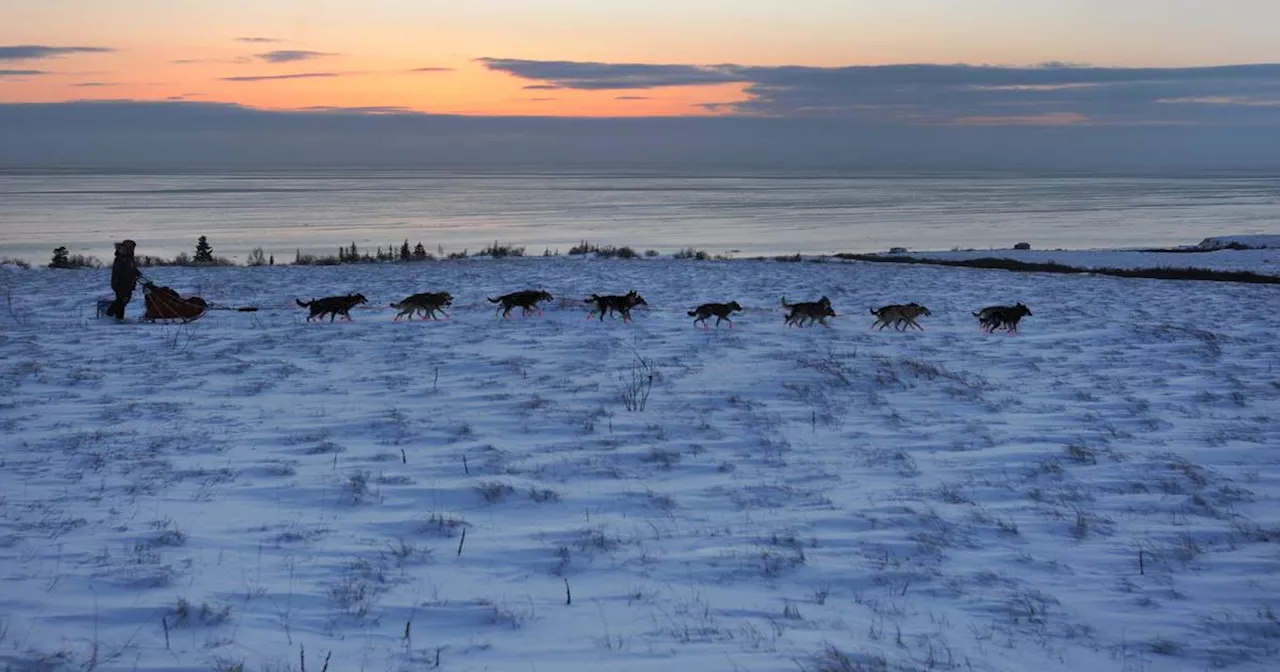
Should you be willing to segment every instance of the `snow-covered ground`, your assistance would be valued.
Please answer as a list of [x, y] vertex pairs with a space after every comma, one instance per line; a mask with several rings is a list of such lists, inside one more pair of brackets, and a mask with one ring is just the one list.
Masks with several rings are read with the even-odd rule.
[[1275, 249], [1280, 248], [1280, 235], [1268, 234], [1252, 235], [1217, 236], [1207, 238], [1196, 245], [1197, 248], [1213, 250], [1224, 249], [1235, 247], [1247, 249]]
[[[1249, 271], [1280, 275], [1280, 236], [1266, 235], [1230, 236], [1206, 239], [1199, 244], [1186, 247], [1187, 252], [1146, 251], [1117, 249], [1099, 250], [1069, 250], [961, 249], [945, 251], [924, 251], [908, 250], [907, 255], [926, 259], [963, 260], [983, 258], [1001, 258], [1033, 263], [1053, 263], [1086, 268], [1196, 268], [1229, 271]], [[1243, 250], [1224, 249], [1233, 242], [1251, 247]]]
[[[534, 258], [385, 266], [151, 269], [154, 280], [229, 306], [259, 305], [257, 313], [217, 311], [188, 326], [121, 324], [95, 318], [93, 301], [107, 287], [107, 271], [0, 270], [0, 667], [16, 670], [339, 670], [1148, 670], [1275, 670], [1280, 657], [1280, 306], [1274, 286], [1028, 274], [912, 265]], [[412, 292], [440, 289], [455, 295], [451, 321], [396, 323], [386, 304]], [[587, 322], [582, 296], [634, 288], [649, 301], [631, 324]], [[292, 300], [351, 291], [370, 297], [351, 322], [308, 324]], [[484, 297], [527, 287], [546, 288], [559, 299], [541, 316], [500, 320]], [[869, 306], [915, 300], [930, 308], [923, 332], [870, 331]], [[830, 297], [838, 314], [830, 328], [784, 328], [777, 299]], [[1015, 301], [1032, 307], [1019, 335], [983, 335], [970, 313], [983, 305]], [[685, 312], [699, 302], [740, 301], [736, 329], [695, 330]]]

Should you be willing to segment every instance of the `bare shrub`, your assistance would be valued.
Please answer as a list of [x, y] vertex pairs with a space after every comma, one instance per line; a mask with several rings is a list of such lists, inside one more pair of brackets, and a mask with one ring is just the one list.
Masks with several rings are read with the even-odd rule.
[[365, 470], [360, 470], [349, 475], [342, 485], [342, 497], [344, 502], [351, 505], [361, 504], [377, 494], [371, 483], [371, 473]]
[[637, 353], [631, 365], [628, 373], [619, 374], [620, 390], [620, 396], [627, 411], [634, 412], [643, 412], [646, 408], [648, 399], [652, 390], [656, 371], [654, 364]]
[[804, 565], [807, 559], [802, 548], [798, 546], [783, 549], [765, 548], [761, 549], [757, 557], [757, 568], [762, 575], [771, 578], [775, 578], [790, 569]]
[[177, 628], [201, 626], [213, 627], [227, 622], [231, 619], [232, 609], [230, 605], [215, 603], [203, 602], [197, 610], [185, 597], [178, 597], [174, 609], [167, 616], [168, 626]]
[[366, 616], [376, 601], [377, 593], [375, 586], [361, 576], [344, 576], [340, 581], [329, 588], [328, 597], [339, 609], [352, 616], [361, 617]]
[[264, 250], [262, 247], [255, 247], [249, 255], [246, 261], [247, 266], [255, 267], [268, 265], [268, 260]]
[[1097, 455], [1096, 451], [1081, 444], [1070, 444], [1063, 449], [1070, 461], [1080, 464], [1084, 464], [1097, 465]]
[[388, 547], [385, 553], [397, 567], [401, 568], [413, 564], [426, 564], [432, 560], [433, 550], [428, 548], [424, 548], [403, 539], [398, 539], [395, 543], [388, 542]]
[[607, 552], [618, 548], [621, 544], [620, 539], [607, 533], [604, 526], [597, 526], [580, 531], [576, 544], [579, 549], [586, 552], [602, 551]]
[[150, 544], [155, 547], [180, 547], [185, 545], [186, 541], [186, 534], [178, 528], [176, 523], [170, 519], [166, 519], [161, 521], [154, 521], [151, 525], [160, 531], [150, 540]]
[[633, 248], [626, 246], [619, 247], [609, 246], [597, 248], [594, 254], [599, 258], [609, 258], [632, 259], [636, 258], [640, 256]]
[[531, 487], [529, 493], [530, 499], [538, 503], [555, 502], [560, 501], [561, 496], [557, 491], [547, 488], [543, 488]]
[[680, 452], [655, 446], [651, 448], [650, 452], [641, 457], [644, 462], [657, 465], [664, 469], [670, 469], [681, 460]]
[[679, 250], [673, 254], [673, 258], [679, 260], [689, 259], [702, 261], [710, 258], [710, 256], [707, 252], [690, 247]]
[[364, 559], [357, 559], [346, 564], [346, 573], [339, 581], [328, 589], [328, 596], [331, 602], [348, 615], [358, 618], [368, 615], [381, 595], [388, 589], [388, 581], [381, 564], [376, 564]]
[[520, 257], [524, 256], [525, 248], [501, 244], [496, 240], [492, 245], [479, 251], [476, 256], [489, 256], [493, 258], [516, 257]]
[[677, 507], [674, 497], [668, 494], [655, 492], [648, 489], [647, 494], [650, 504], [656, 508], [665, 511], [671, 511]]
[[214, 658], [209, 668], [211, 672], [246, 672], [244, 660], [220, 655]]
[[433, 512], [420, 525], [420, 531], [429, 535], [450, 538], [454, 537], [466, 528], [472, 526], [468, 522], [451, 514]]
[[499, 481], [480, 481], [475, 487], [476, 492], [483, 498], [486, 503], [493, 504], [503, 501], [509, 495], [514, 493], [515, 489], [510, 484]]
[[809, 665], [800, 664], [801, 669], [805, 672], [889, 672], [890, 668], [887, 660], [882, 656], [871, 656], [863, 654], [847, 654], [832, 644], [826, 642], [822, 651], [812, 657]]
[[486, 618], [486, 622], [492, 625], [502, 625], [517, 629], [534, 618], [535, 614], [532, 607], [526, 608], [513, 607], [505, 602], [499, 604], [486, 599], [481, 599], [476, 601], [479, 606], [490, 608]]

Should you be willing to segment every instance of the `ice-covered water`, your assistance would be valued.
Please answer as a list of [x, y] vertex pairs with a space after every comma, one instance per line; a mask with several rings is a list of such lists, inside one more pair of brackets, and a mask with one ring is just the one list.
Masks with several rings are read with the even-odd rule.
[[1024, 240], [1038, 248], [1084, 249], [1191, 244], [1206, 236], [1280, 232], [1280, 181], [1268, 175], [1082, 177], [985, 174], [932, 174], [928, 175], [599, 172], [489, 172], [350, 170], [329, 171], [138, 173], [0, 171], [0, 255], [44, 262], [55, 246], [108, 259], [111, 241], [129, 237], [139, 241], [139, 253], [166, 256], [192, 251], [196, 237], [207, 234], [217, 254], [241, 261], [257, 246], [285, 262], [296, 252], [330, 254], [353, 242], [364, 248], [422, 242], [430, 252], [475, 250], [496, 240], [526, 247], [529, 254], [566, 249], [580, 240], [670, 251], [688, 246], [739, 255], [881, 251], [897, 245], [914, 249], [1005, 248]]

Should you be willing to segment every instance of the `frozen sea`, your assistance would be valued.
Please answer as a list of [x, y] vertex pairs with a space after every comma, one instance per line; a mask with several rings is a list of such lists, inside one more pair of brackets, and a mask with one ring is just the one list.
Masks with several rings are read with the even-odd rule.
[[526, 247], [528, 254], [567, 249], [580, 240], [668, 252], [691, 246], [713, 253], [740, 256], [882, 251], [898, 246], [919, 250], [1008, 248], [1024, 240], [1037, 249], [1099, 249], [1193, 244], [1206, 236], [1280, 233], [1280, 182], [1275, 175], [1251, 173], [1140, 176], [1018, 175], [987, 173], [908, 174], [597, 171], [544, 171], [332, 170], [163, 172], [0, 171], [0, 256], [44, 262], [56, 246], [109, 260], [112, 240], [134, 238], [142, 254], [169, 256], [192, 251], [197, 236], [207, 235], [217, 254], [242, 262], [256, 246], [286, 262], [296, 253], [335, 254], [339, 246], [355, 243], [362, 249], [421, 242], [431, 253], [475, 250], [496, 241]]

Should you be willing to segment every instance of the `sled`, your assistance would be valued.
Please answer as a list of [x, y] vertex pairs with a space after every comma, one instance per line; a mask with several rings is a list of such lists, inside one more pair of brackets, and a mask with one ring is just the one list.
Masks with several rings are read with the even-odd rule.
[[199, 296], [183, 298], [171, 288], [146, 282], [143, 285], [145, 300], [145, 313], [141, 320], [145, 322], [164, 321], [177, 321], [183, 323], [188, 323], [203, 317], [209, 308], [209, 304]]

